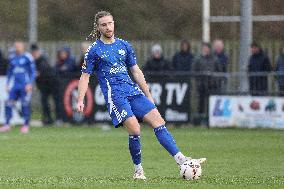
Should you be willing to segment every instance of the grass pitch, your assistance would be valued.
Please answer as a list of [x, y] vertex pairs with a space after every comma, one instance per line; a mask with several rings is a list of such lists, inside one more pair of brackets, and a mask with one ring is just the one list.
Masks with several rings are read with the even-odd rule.
[[277, 130], [220, 129], [190, 128], [169, 129], [175, 138], [183, 153], [187, 153], [196, 158], [207, 157], [207, 163], [203, 165], [203, 178], [197, 181], [185, 181], [180, 178], [178, 168], [174, 161], [156, 140], [152, 130], [142, 126], [142, 143], [143, 165], [147, 178], [145, 182], [132, 180], [133, 167], [128, 150], [128, 135], [123, 128], [106, 131], [93, 127], [32, 128], [29, 134], [25, 135], [19, 134], [19, 128], [14, 128], [11, 132], [0, 135], [0, 188], [120, 188], [204, 188], [208, 189], [213, 188], [223, 189], [234, 188], [273, 188], [277, 189], [284, 188], [284, 132]]

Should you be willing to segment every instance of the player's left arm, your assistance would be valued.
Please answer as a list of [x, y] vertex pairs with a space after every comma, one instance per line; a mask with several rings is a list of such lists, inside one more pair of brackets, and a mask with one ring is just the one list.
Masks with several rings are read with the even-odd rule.
[[129, 69], [131, 72], [133, 76], [134, 81], [136, 82], [145, 95], [150, 101], [154, 103], [153, 97], [152, 96], [149, 90], [149, 88], [146, 82], [144, 75], [139, 67], [138, 68], [136, 57], [134, 50], [131, 45], [131, 44], [127, 42], [126, 45], [127, 53], [126, 64]]
[[36, 76], [36, 71], [35, 64], [34, 60], [31, 55], [28, 55], [28, 59], [29, 63], [28, 66], [28, 70], [27, 70], [30, 77], [30, 81], [29, 82], [26, 86], [26, 90], [27, 92], [31, 92], [32, 90], [32, 86], [35, 80]]
[[34, 61], [32, 61], [30, 65], [30, 76], [31, 80], [30, 78], [30, 84], [33, 84], [35, 80], [36, 76], [36, 70]]
[[150, 101], [154, 103], [153, 97], [152, 96], [149, 90], [149, 88], [147, 84], [143, 73], [140, 68], [139, 68], [137, 64], [135, 65], [131, 67], [130, 66], [130, 70], [133, 76], [133, 78], [143, 92]]

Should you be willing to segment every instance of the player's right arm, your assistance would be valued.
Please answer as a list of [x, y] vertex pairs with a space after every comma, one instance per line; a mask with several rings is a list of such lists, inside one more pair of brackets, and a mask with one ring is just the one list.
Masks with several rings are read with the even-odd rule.
[[153, 103], [154, 103], [154, 100], [149, 90], [149, 88], [147, 84], [143, 73], [139, 67], [137, 66], [139, 65], [135, 65], [131, 67], [130, 70], [133, 76], [134, 81], [136, 82], [147, 98]]
[[29, 81], [28, 82], [25, 87], [26, 92], [30, 92], [32, 91], [32, 87], [35, 79], [36, 77], [36, 69], [34, 59], [31, 54], [29, 54], [27, 53], [26, 55], [28, 62], [27, 72], [30, 77]]
[[142, 91], [149, 100], [154, 103], [153, 97], [152, 96], [149, 90], [149, 88], [146, 82], [144, 75], [141, 70], [138, 66], [136, 60], [136, 56], [134, 51], [131, 45], [127, 42], [126, 45], [127, 51], [127, 55], [126, 64], [128, 68], [129, 68], [133, 76], [134, 81], [136, 82]]
[[92, 46], [94, 45], [91, 45], [87, 50], [84, 58], [84, 62], [82, 66], [82, 73], [79, 81], [78, 90], [77, 109], [77, 111], [83, 113], [84, 107], [84, 98], [88, 88], [88, 85], [90, 76], [94, 71], [95, 60], [94, 59], [94, 53], [92, 50]]
[[84, 98], [88, 88], [88, 86], [90, 74], [86, 73], [83, 72], [81, 75], [79, 82], [78, 89], [78, 98], [77, 107], [77, 111], [82, 113], [84, 109]]

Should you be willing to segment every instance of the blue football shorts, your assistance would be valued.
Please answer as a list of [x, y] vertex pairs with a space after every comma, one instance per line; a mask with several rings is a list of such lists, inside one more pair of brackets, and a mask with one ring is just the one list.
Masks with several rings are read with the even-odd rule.
[[16, 87], [12, 87], [12, 88], [9, 93], [8, 101], [17, 101], [19, 98], [21, 101], [22, 105], [26, 105], [30, 103], [32, 95], [32, 92], [28, 93], [25, 91], [25, 87], [18, 88]]
[[115, 99], [108, 103], [108, 111], [109, 111], [112, 122], [116, 129], [117, 128], [121, 126], [122, 126], [123, 121], [124, 121], [130, 117], [135, 116], [138, 120], [140, 123], [143, 119], [143, 117], [153, 109], [157, 108], [156, 107], [147, 97], [142, 94], [138, 95], [125, 97], [126, 98], [121, 98]]

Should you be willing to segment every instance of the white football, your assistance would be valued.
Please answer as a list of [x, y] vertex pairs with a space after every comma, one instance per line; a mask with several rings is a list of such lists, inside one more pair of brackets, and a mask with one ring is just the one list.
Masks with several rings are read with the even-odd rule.
[[204, 158], [200, 158], [202, 159], [192, 159], [183, 163], [184, 164], [180, 165], [180, 175], [183, 179], [190, 180], [195, 180], [200, 178], [202, 174], [202, 170], [201, 163], [203, 163], [206, 159]]

